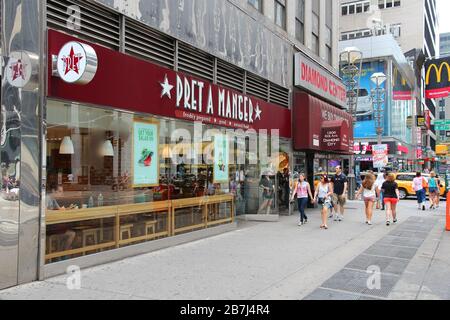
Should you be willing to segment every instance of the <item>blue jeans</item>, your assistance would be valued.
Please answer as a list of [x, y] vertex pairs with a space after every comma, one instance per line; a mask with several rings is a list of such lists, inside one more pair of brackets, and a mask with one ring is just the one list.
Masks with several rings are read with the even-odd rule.
[[303, 222], [308, 220], [308, 216], [307, 218], [305, 211], [308, 203], [308, 198], [298, 198], [298, 207], [300, 214], [300, 220], [303, 224]]
[[423, 189], [416, 192], [416, 194], [418, 203], [421, 204], [426, 202], [426, 191], [427, 190]]

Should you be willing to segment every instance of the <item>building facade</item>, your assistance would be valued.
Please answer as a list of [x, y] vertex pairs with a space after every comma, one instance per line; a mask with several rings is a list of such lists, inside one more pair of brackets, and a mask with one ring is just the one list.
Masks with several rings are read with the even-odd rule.
[[[389, 160], [388, 168], [399, 170], [412, 169], [415, 156], [414, 132], [415, 128], [413, 121], [407, 121], [415, 116], [417, 88], [415, 84], [415, 76], [412, 68], [392, 35], [384, 35], [344, 41], [341, 41], [340, 46], [342, 50], [347, 47], [357, 47], [363, 52], [362, 70], [359, 89], [359, 94], [354, 133], [357, 171], [373, 170], [372, 146], [378, 144], [379, 128], [382, 132], [381, 137], [382, 144], [388, 144]], [[383, 73], [388, 77], [381, 87], [385, 92], [381, 97], [382, 102], [379, 106], [373, 102], [377, 99], [373, 95], [376, 87], [370, 78], [376, 73]]]
[[416, 71], [417, 83], [419, 90], [417, 98], [417, 115], [429, 118], [428, 125], [416, 138], [417, 154], [421, 165], [425, 161], [424, 165], [428, 167], [433, 166], [432, 161], [436, 144], [437, 136], [429, 122], [438, 116], [436, 101], [425, 98], [424, 65], [425, 60], [435, 57], [439, 54], [439, 40], [437, 6], [435, 0], [378, 0], [352, 1], [340, 0], [340, 40], [344, 41], [381, 35], [391, 34], [395, 38], [403, 52]]
[[[1, 97], [1, 113], [0, 288], [8, 287], [64, 273], [71, 264], [86, 267], [235, 229], [235, 215], [267, 215], [289, 205], [285, 195], [289, 193], [289, 171], [302, 170], [313, 179], [315, 158], [307, 147], [297, 145], [292, 129], [299, 123], [308, 126], [312, 120], [295, 111], [302, 106], [321, 108], [326, 124], [344, 119], [345, 94], [337, 72], [338, 32], [338, 4], [329, 0], [232, 0], [146, 1], [2, 0], [1, 5], [1, 48], [3, 63]], [[349, 152], [343, 147], [348, 141], [331, 144], [320, 130], [311, 137], [315, 151], [324, 159], [342, 161]], [[294, 65], [300, 55], [303, 68]]]

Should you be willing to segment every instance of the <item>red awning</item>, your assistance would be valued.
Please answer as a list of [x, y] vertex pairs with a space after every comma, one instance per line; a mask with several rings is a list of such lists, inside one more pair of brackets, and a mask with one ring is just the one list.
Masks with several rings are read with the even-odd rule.
[[353, 154], [353, 139], [352, 118], [350, 114], [326, 102], [312, 96], [304, 92], [298, 92], [295, 94], [293, 127], [294, 133], [293, 137], [295, 150], [313, 150], [324, 151], [347, 154]]

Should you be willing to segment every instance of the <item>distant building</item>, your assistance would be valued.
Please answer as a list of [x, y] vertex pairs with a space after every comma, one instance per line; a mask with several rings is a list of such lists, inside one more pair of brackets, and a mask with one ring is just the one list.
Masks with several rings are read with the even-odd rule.
[[[439, 55], [439, 39], [437, 9], [436, 0], [360, 0], [356, 1], [340, 0], [340, 38], [342, 42], [362, 38], [391, 34], [397, 42], [415, 70], [418, 88], [417, 99], [418, 100], [416, 114], [425, 116], [433, 119], [439, 117], [437, 101], [425, 99], [424, 88], [424, 70], [423, 65], [427, 58], [431, 58]], [[423, 131], [421, 141], [417, 135], [416, 146], [424, 148], [420, 152], [424, 159], [432, 159], [437, 137], [431, 125], [428, 130]]]
[[440, 56], [443, 56], [450, 55], [450, 33], [441, 33], [440, 36]]

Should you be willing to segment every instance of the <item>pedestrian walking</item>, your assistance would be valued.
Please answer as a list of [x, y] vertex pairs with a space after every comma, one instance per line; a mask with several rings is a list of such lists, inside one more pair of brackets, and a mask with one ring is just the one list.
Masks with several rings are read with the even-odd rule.
[[385, 205], [383, 199], [382, 186], [383, 184], [386, 180], [386, 173], [379, 173], [376, 181], [375, 184], [377, 196], [377, 209], [385, 210]]
[[341, 166], [336, 166], [336, 173], [333, 178], [332, 182], [334, 193], [332, 199], [333, 204], [335, 212], [335, 221], [342, 221], [344, 218], [345, 206], [347, 199], [348, 181], [347, 177], [343, 172]]
[[321, 229], [327, 230], [328, 226], [327, 222], [328, 220], [328, 211], [332, 206], [331, 196], [333, 195], [333, 188], [328, 178], [325, 174], [321, 179], [315, 191], [313, 202], [318, 204], [321, 210], [322, 222]]
[[398, 222], [397, 217], [397, 205], [400, 199], [400, 195], [398, 185], [395, 181], [396, 178], [394, 174], [389, 173], [386, 180], [383, 184], [381, 188], [384, 196], [384, 202], [386, 206], [386, 226], [391, 226], [391, 220], [394, 224]]
[[428, 186], [428, 184], [426, 180], [422, 175], [420, 172], [417, 172], [412, 184], [413, 189], [416, 193], [418, 203], [418, 207], [420, 211], [421, 210], [425, 211], [426, 209], [425, 205], [426, 199], [426, 189]]
[[430, 178], [428, 181], [429, 192], [430, 210], [432, 210], [438, 208], [439, 204], [440, 182], [436, 175], [436, 174], [433, 170], [430, 174]]
[[372, 174], [367, 174], [356, 196], [358, 199], [362, 194], [362, 198], [365, 204], [366, 224], [372, 225], [373, 208], [377, 197], [376, 187], [375, 180], [375, 176]]
[[295, 184], [294, 191], [291, 200], [292, 203], [297, 196], [298, 208], [300, 214], [299, 227], [305, 224], [309, 221], [305, 211], [309, 200], [308, 195], [312, 201], [314, 198], [312, 195], [311, 188], [310, 184], [307, 182], [304, 174], [300, 174], [297, 183]]

